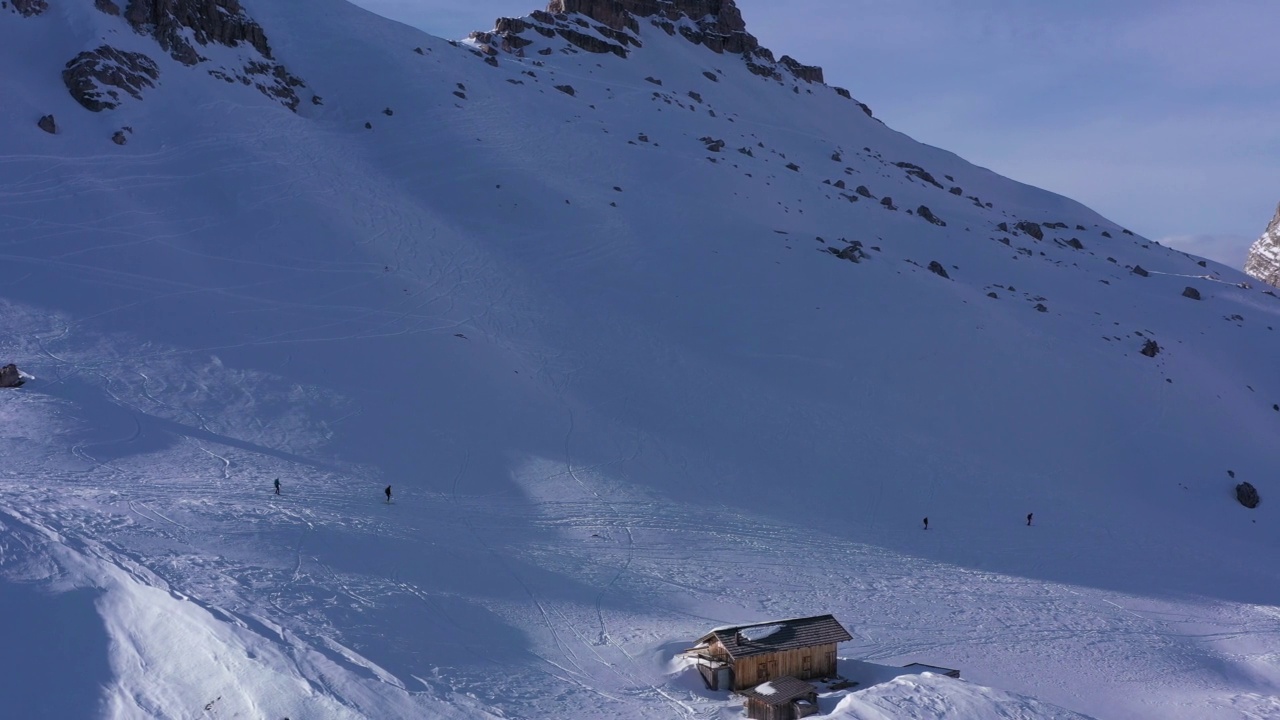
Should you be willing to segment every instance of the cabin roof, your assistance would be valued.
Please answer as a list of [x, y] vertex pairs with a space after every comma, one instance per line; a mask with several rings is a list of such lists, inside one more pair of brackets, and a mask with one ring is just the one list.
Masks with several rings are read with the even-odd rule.
[[[851, 636], [831, 614], [817, 616], [797, 618], [715, 628], [699, 640], [699, 646], [714, 640], [719, 641], [731, 658], [735, 660], [782, 651], [842, 642], [852, 640]], [[777, 626], [773, 632], [753, 640], [743, 635], [742, 631], [754, 628], [765, 628]]]
[[747, 697], [764, 703], [771, 706], [777, 706], [784, 705], [813, 693], [816, 693], [816, 687], [806, 682], [790, 676], [784, 676], [743, 691], [741, 694]]

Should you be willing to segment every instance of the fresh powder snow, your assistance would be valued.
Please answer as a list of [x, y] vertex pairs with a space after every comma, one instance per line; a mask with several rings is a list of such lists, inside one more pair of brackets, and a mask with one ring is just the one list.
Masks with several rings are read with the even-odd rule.
[[[1237, 271], [1162, 247], [1061, 196], [1019, 183], [898, 133], [835, 89], [801, 77], [771, 56], [716, 50], [703, 22], [642, 16], [618, 29], [578, 14], [528, 16], [494, 37], [448, 42], [339, 1], [242, 0], [269, 47], [200, 45], [192, 28], [174, 25], [204, 59], [188, 66], [155, 39], [169, 24], [140, 24], [87, 3], [52, 3], [39, 15], [0, 9], [0, 358], [34, 378], [0, 394], [0, 665], [0, 716], [19, 718], [738, 718], [742, 698], [709, 690], [681, 654], [713, 628], [832, 612], [856, 639], [838, 647], [840, 673], [856, 686], [819, 685], [821, 715], [838, 718], [1124, 718], [1226, 720], [1280, 716], [1280, 588], [1275, 439], [1280, 426], [1280, 301]], [[62, 77], [68, 61], [105, 45], [155, 63], [150, 83], [92, 85], [118, 106], [94, 112], [72, 97]], [[1234, 486], [1248, 480], [1263, 498], [1252, 511], [1236, 501]], [[904, 670], [915, 662], [960, 670], [962, 680]]]

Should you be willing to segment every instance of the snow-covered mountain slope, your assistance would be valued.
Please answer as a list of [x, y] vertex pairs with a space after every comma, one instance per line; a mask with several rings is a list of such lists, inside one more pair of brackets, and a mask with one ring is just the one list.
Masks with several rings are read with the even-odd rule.
[[[211, 15], [202, 3], [50, 3], [42, 13], [0, 12], [0, 363], [14, 362], [37, 379], [1, 393], [0, 606], [8, 619], [0, 704], [13, 717], [735, 717], [741, 705], [674, 666], [672, 657], [712, 626], [832, 611], [855, 636], [841, 658], [954, 666], [980, 687], [921, 681], [945, 708], [1020, 703], [1017, 717], [1065, 717], [1053, 705], [1100, 718], [1252, 718], [1274, 715], [1280, 676], [1280, 578], [1269, 559], [1280, 546], [1271, 470], [1280, 412], [1280, 382], [1274, 374], [1280, 303], [1235, 271], [1157, 246], [1065, 198], [1014, 182], [893, 131], [806, 68], [754, 49], [725, 3], [679, 3], [712, 16], [607, 15], [599, 2], [573, 6], [596, 15], [536, 15], [461, 43], [436, 39], [337, 1], [221, 0]], [[910, 685], [856, 687], [845, 714], [892, 706]], [[67, 89], [86, 77], [117, 107], [94, 112]], [[1235, 502], [1234, 484], [1249, 480], [1263, 496], [1253, 511]]]
[[1244, 269], [1246, 273], [1260, 280], [1273, 286], [1280, 286], [1280, 207], [1261, 237], [1251, 246]]

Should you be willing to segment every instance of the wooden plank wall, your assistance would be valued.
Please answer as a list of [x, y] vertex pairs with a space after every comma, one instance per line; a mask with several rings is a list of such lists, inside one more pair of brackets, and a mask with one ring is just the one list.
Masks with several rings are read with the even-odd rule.
[[[823, 645], [756, 656], [741, 660], [734, 664], [734, 690], [740, 690], [750, 688], [769, 680], [787, 676], [791, 676], [804, 680], [834, 676], [837, 668], [827, 660], [829, 654], [836, 650], [836, 644]], [[761, 662], [766, 664], [767, 674], [764, 679], [759, 679], [758, 669]], [[805, 656], [810, 658], [810, 672], [804, 672], [803, 666]]]

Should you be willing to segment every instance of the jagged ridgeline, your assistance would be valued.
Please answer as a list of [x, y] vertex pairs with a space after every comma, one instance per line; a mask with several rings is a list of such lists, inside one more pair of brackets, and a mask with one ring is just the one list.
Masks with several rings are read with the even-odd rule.
[[[649, 26], [672, 36], [679, 35], [694, 44], [703, 46], [715, 53], [741, 55], [749, 70], [760, 76], [781, 80], [784, 73], [809, 83], [824, 83], [823, 68], [804, 64], [787, 55], [778, 58], [747, 30], [741, 11], [732, 0], [553, 0], [544, 11], [536, 11], [523, 18], [498, 18], [493, 31], [472, 33], [470, 37], [490, 54], [501, 52], [523, 57], [529, 52], [546, 57], [557, 51], [538, 42], [538, 36], [545, 40], [558, 37], [584, 51], [600, 54], [610, 53], [626, 59], [631, 49], [643, 46], [643, 26]], [[834, 88], [843, 97], [852, 99], [848, 89]], [[715, 74], [707, 72], [708, 80], [719, 81]], [[866, 105], [858, 103], [869, 116], [872, 112]]]

